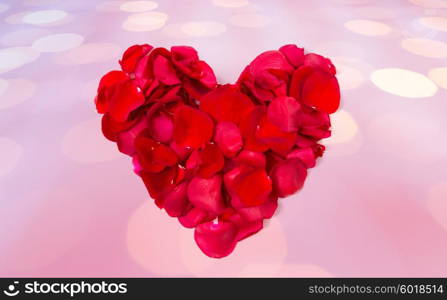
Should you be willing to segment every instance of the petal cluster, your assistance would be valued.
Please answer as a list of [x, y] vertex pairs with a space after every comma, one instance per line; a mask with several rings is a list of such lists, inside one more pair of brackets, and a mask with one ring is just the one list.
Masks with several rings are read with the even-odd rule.
[[185, 46], [177, 46], [170, 49], [158, 48], [145, 44], [133, 46], [126, 50], [120, 62], [121, 69], [106, 73], [100, 81], [95, 102], [98, 113], [102, 114], [102, 130], [106, 138], [117, 143], [119, 151], [131, 156], [135, 173], [141, 177], [149, 193], [158, 207], [165, 209], [169, 216], [177, 218], [183, 227], [194, 228], [195, 242], [206, 255], [216, 258], [227, 256], [233, 251], [237, 243], [262, 229], [264, 220], [271, 218], [278, 206], [278, 199], [294, 194], [302, 188], [309, 168], [315, 167], [317, 158], [323, 156], [324, 148], [319, 141], [330, 136], [330, 114], [338, 110], [340, 95], [335, 68], [329, 59], [313, 53], [305, 53], [303, 49], [293, 45], [285, 45], [278, 50], [263, 52], [246, 67], [235, 84], [217, 85], [215, 74], [208, 64], [200, 59], [195, 49]]

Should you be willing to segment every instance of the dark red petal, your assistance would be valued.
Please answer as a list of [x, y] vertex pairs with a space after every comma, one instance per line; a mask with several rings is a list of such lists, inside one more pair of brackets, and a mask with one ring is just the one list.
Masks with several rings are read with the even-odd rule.
[[123, 122], [127, 120], [129, 113], [141, 106], [144, 102], [145, 98], [143, 94], [139, 88], [130, 80], [119, 83], [114, 86], [114, 90], [113, 95], [110, 100], [110, 103], [108, 108], [108, 112], [113, 119], [119, 122]]
[[304, 60], [304, 49], [300, 48], [293, 44], [288, 44], [290, 45], [285, 45], [280, 48], [279, 50], [287, 59], [290, 64], [296, 68], [302, 65]]
[[280, 197], [285, 197], [293, 194], [303, 187], [304, 182], [307, 175], [307, 171], [305, 167], [302, 162], [298, 159], [288, 159], [278, 163], [274, 166], [270, 173], [270, 177], [272, 178], [274, 192]]
[[187, 46], [174, 46], [170, 48], [172, 49], [171, 50], [173, 62], [177, 68], [178, 68], [184, 73], [188, 73], [190, 70], [191, 65], [199, 60], [199, 58], [197, 52], [194, 48]]
[[244, 150], [239, 153], [239, 154], [235, 159], [237, 163], [251, 165], [249, 166], [264, 168], [266, 164], [266, 160], [265, 155], [261, 152], [256, 152], [248, 150]]
[[252, 222], [265, 219], [268, 219], [272, 217], [278, 206], [277, 196], [270, 195], [268, 201], [261, 205], [252, 207], [240, 208], [238, 209], [238, 213], [246, 220], [249, 222]]
[[194, 148], [198, 148], [202, 146], [210, 140], [213, 134], [213, 123], [210, 117], [205, 113], [199, 110], [183, 105], [178, 108], [175, 112], [174, 119], [174, 139], [179, 146], [184, 146]]
[[176, 168], [166, 168], [165, 170], [159, 173], [154, 173], [143, 171], [139, 173], [151, 197], [157, 201], [158, 198], [157, 205], [161, 208], [163, 207], [163, 203], [159, 199], [162, 194], [166, 193], [174, 187], [173, 181], [176, 175]]
[[291, 79], [290, 84], [289, 91], [288, 95], [300, 101], [301, 101], [302, 96], [301, 95], [303, 86], [305, 81], [310, 74], [312, 74], [313, 70], [310, 66], [302, 66], [297, 69], [294, 72]]
[[161, 55], [159, 55], [154, 59], [153, 66], [153, 70], [155, 78], [157, 79], [161, 82], [167, 85], [172, 85], [179, 84], [181, 83], [171, 62], [165, 57]]
[[217, 82], [216, 77], [212, 69], [206, 62], [202, 61], [198, 61], [196, 64], [196, 69], [197, 67], [200, 71], [200, 76], [198, 79], [201, 84], [208, 88], [213, 88], [216, 86]]
[[134, 45], [128, 48], [124, 53], [122, 58], [119, 62], [123, 70], [124, 71], [129, 73], [134, 72], [137, 65], [137, 64], [141, 58], [150, 52], [153, 48], [152, 46], [147, 44], [142, 44], [144, 45]]
[[285, 132], [292, 132], [297, 130], [299, 126], [300, 117], [301, 111], [301, 106], [295, 98], [291, 97], [280, 97], [273, 99], [271, 103], [269, 104], [267, 112], [269, 120], [280, 129]]
[[276, 86], [278, 83], [276, 78], [272, 74], [272, 72], [278, 75], [278, 72], [288, 73], [293, 71], [293, 67], [289, 64], [286, 58], [280, 51], [273, 50], [271, 51], [267, 51], [261, 54], [254, 59], [250, 64], [250, 72], [255, 78], [255, 82], [263, 87], [267, 87]]
[[256, 131], [255, 136], [258, 140], [267, 145], [269, 148], [278, 153], [281, 154], [287, 153], [293, 146], [296, 142], [297, 133], [293, 132], [283, 132], [269, 120], [266, 114], [261, 120], [259, 124], [258, 130]]
[[168, 114], [163, 112], [160, 112], [151, 117], [150, 123], [150, 127], [151, 135], [154, 140], [164, 143], [168, 143], [171, 141], [173, 134], [173, 127], [174, 127], [172, 119]]
[[146, 117], [142, 116], [138, 122], [133, 126], [129, 129], [120, 133], [118, 133], [117, 138], [117, 144], [119, 151], [130, 156], [134, 155], [136, 150], [134, 144], [136, 137], [143, 131], [148, 128], [148, 121]]
[[138, 119], [131, 120], [124, 122], [117, 122], [111, 118], [108, 114], [104, 114], [102, 118], [102, 123], [101, 125], [104, 136], [108, 139], [115, 142], [117, 141], [118, 135], [119, 133], [127, 130], [133, 126], [134, 126]]
[[248, 223], [243, 223], [240, 227], [239, 225], [239, 230], [237, 234], [236, 239], [238, 241], [240, 241], [250, 236], [251, 236], [259, 231], [263, 228], [263, 221], [261, 220], [256, 220], [256, 221]]
[[209, 217], [209, 216], [205, 211], [199, 208], [195, 207], [194, 207], [188, 211], [185, 215], [179, 217], [178, 219], [179, 221], [184, 227], [189, 228], [193, 228], [197, 226], [199, 224], [205, 222], [211, 221], [214, 217], [215, 216]]
[[168, 214], [172, 217], [177, 217], [183, 215], [189, 203], [187, 197], [187, 183], [183, 182], [175, 187], [165, 195], [162, 196], [164, 205], [164, 208]]
[[172, 149], [149, 138], [139, 135], [135, 140], [135, 146], [137, 154], [138, 159], [143, 169], [149, 172], [158, 172], [162, 171], [166, 167], [175, 165], [177, 162], [177, 157], [175, 153]]
[[335, 67], [329, 59], [317, 54], [311, 53], [305, 55], [304, 60], [304, 65], [312, 67], [314, 69], [318, 69], [327, 73], [334, 75], [336, 74], [336, 70]]
[[237, 238], [238, 228], [232, 222], [219, 221], [218, 223], [210, 222], [199, 224], [196, 228], [194, 234], [194, 238], [196, 242], [199, 247], [207, 256], [215, 258], [219, 258], [224, 257], [228, 255], [233, 251], [235, 247], [237, 242]]
[[199, 157], [200, 163], [199, 167], [197, 171], [197, 175], [204, 178], [208, 178], [212, 176], [216, 173], [220, 171], [224, 166], [224, 158], [218, 146], [214, 144], [207, 144], [203, 150], [199, 152]]
[[252, 111], [245, 119], [243, 119], [240, 125], [240, 129], [242, 136], [244, 140], [245, 149], [253, 151], [262, 152], [268, 150], [268, 145], [261, 141], [257, 139], [255, 135], [258, 128], [261, 120], [265, 114], [265, 108], [262, 106], [256, 106]]
[[219, 122], [216, 127], [215, 140], [224, 155], [228, 157], [232, 157], [241, 149], [243, 145], [242, 138], [240, 131], [236, 124], [231, 122]]
[[200, 109], [208, 113], [218, 122], [225, 121], [229, 121], [238, 124], [250, 113], [254, 106], [251, 100], [246, 95], [239, 91], [237, 86], [228, 84], [219, 87], [204, 96], [200, 100]]
[[330, 114], [334, 112], [338, 109], [340, 102], [340, 92], [339, 85], [337, 80], [334, 76], [324, 72], [320, 71], [316, 71], [309, 76], [305, 82], [303, 87], [302, 94], [302, 99], [304, 103], [308, 105], [316, 108], [316, 109]]
[[232, 197], [232, 205], [236, 207], [242, 206], [246, 207], [260, 205], [268, 200], [268, 196], [272, 189], [272, 183], [270, 179], [263, 168], [256, 168], [249, 166], [242, 166], [236, 168], [231, 171], [226, 173], [224, 177], [226, 187]]
[[315, 166], [316, 162], [316, 156], [312, 148], [308, 147], [309, 148], [304, 148], [296, 149], [290, 152], [287, 156], [288, 159], [296, 158], [301, 160], [304, 165], [308, 168], [312, 168]]
[[187, 194], [189, 200], [194, 206], [204, 210], [207, 212], [217, 214], [221, 213], [224, 210], [225, 206], [221, 193], [221, 175], [216, 175], [210, 178], [206, 178], [194, 177], [191, 181], [188, 186]]
[[128, 75], [121, 71], [110, 71], [101, 78], [97, 91], [98, 94], [95, 99], [96, 108], [98, 113], [105, 114], [108, 110], [112, 95], [113, 95], [113, 90], [112, 88], [116, 85], [129, 79]]

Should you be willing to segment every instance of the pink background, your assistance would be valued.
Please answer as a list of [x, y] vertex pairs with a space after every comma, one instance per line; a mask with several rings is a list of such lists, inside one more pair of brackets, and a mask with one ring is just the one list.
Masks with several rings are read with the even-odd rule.
[[[0, 276], [447, 276], [447, 117], [447, 0], [378, 1], [363, 0], [286, 1], [224, 0], [182, 1], [28, 0], [1, 1], [0, 8]], [[204, 256], [195, 245], [191, 230], [185, 229], [153, 204], [139, 178], [133, 174], [130, 160], [102, 137], [93, 99], [99, 78], [107, 71], [117, 68], [120, 55], [129, 45], [147, 42], [156, 46], [191, 45], [197, 48], [201, 57], [212, 66], [221, 82], [234, 82], [243, 67], [262, 51], [278, 48], [287, 43], [294, 43], [332, 58], [338, 70], [343, 100], [341, 110], [333, 116], [334, 135], [329, 141], [326, 155], [311, 172], [302, 192], [281, 201], [279, 210], [263, 231], [241, 243], [229, 258], [217, 260]]]

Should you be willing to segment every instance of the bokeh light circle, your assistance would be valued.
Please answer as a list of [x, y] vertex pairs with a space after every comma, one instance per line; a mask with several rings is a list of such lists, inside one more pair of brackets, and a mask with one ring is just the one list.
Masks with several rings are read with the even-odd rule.
[[62, 139], [61, 148], [64, 154], [75, 162], [84, 163], [92, 163], [109, 161], [114, 159], [120, 157], [120, 153], [117, 149], [115, 144], [104, 138], [101, 129], [101, 122], [100, 118], [95, 118], [93, 119], [84, 121], [76, 125], [70, 129], [68, 131]]
[[64, 11], [60, 10], [42, 10], [40, 11], [36, 11], [29, 13], [24, 16], [23, 15], [22, 21], [25, 23], [35, 25], [42, 25], [54, 23], [62, 20], [67, 17], [68, 14]]
[[419, 22], [426, 27], [432, 29], [440, 31], [444, 31], [447, 32], [447, 18], [443, 17], [440, 17], [435, 16], [431, 17], [423, 17], [419, 19]]
[[134, 14], [128, 17], [123, 23], [122, 28], [128, 31], [134, 31], [138, 32], [151, 31], [159, 29], [163, 27], [168, 19], [168, 15], [164, 13], [158, 12], [148, 12], [144, 13]]
[[426, 57], [435, 58], [443, 58], [447, 57], [447, 43], [435, 40], [424, 38], [408, 38], [410, 39], [405, 39], [401, 41], [401, 47], [407, 51], [413, 54]]
[[220, 35], [226, 31], [226, 26], [222, 23], [211, 21], [198, 21], [196, 22], [189, 22], [182, 25], [181, 28], [182, 32], [189, 36], [194, 37], [207, 37]]
[[70, 49], [74, 48], [82, 44], [84, 40], [84, 37], [78, 34], [70, 33], [64, 33], [60, 34], [55, 34], [46, 36], [38, 39], [32, 44], [32, 48], [40, 52], [59, 52], [66, 51]]
[[159, 5], [155, 2], [151, 1], [126, 1], [119, 6], [122, 11], [135, 13], [138, 12], [143, 12], [152, 10], [157, 8], [158, 6]]
[[375, 70], [371, 75], [371, 80], [377, 87], [386, 92], [395, 95], [408, 98], [423, 98], [430, 97], [436, 94], [437, 90], [437, 86], [427, 77], [419, 73], [404, 69], [394, 68], [388, 68], [384, 69]]
[[359, 19], [360, 20], [351, 20], [347, 22], [344, 24], [345, 28], [352, 32], [363, 35], [368, 36], [380, 36], [389, 34], [391, 32], [391, 28], [386, 24], [381, 22], [376, 21]]
[[33, 49], [29, 47], [12, 47], [0, 49], [0, 61], [2, 62], [0, 65], [0, 73], [4, 73], [21, 67], [36, 60], [39, 57], [40, 53]]
[[431, 80], [435, 82], [438, 86], [442, 88], [447, 89], [447, 67], [442, 67], [438, 68], [435, 68], [430, 70], [428, 76]]
[[18, 78], [16, 79], [9, 79], [8, 81], [0, 79], [0, 110], [12, 107], [21, 103], [31, 98], [34, 94], [36, 88], [36, 84], [30, 80]]

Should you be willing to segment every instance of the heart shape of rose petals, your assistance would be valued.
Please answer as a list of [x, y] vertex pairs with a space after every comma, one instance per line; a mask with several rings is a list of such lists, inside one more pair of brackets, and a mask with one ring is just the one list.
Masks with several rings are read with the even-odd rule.
[[184, 46], [172, 47], [170, 51], [145, 44], [133, 46], [126, 50], [120, 62], [122, 70], [109, 72], [101, 78], [95, 100], [97, 111], [102, 114], [102, 131], [106, 138], [117, 143], [119, 151], [132, 157], [135, 173], [141, 177], [149, 193], [158, 207], [165, 209], [169, 216], [178, 218], [182, 226], [195, 229], [194, 238], [201, 250], [210, 257], [218, 258], [230, 255], [237, 243], [262, 229], [264, 219], [271, 218], [278, 206], [278, 199], [294, 194], [303, 187], [308, 168], [315, 167], [317, 158], [322, 156], [325, 148], [319, 141], [330, 136], [330, 114], [337, 110], [340, 100], [340, 92], [335, 67], [328, 58], [312, 53], [304, 54], [304, 49], [293, 45], [285, 45], [278, 50], [264, 52], [254, 59], [243, 71], [236, 84], [219, 85], [211, 67], [199, 58], [195, 48]]

